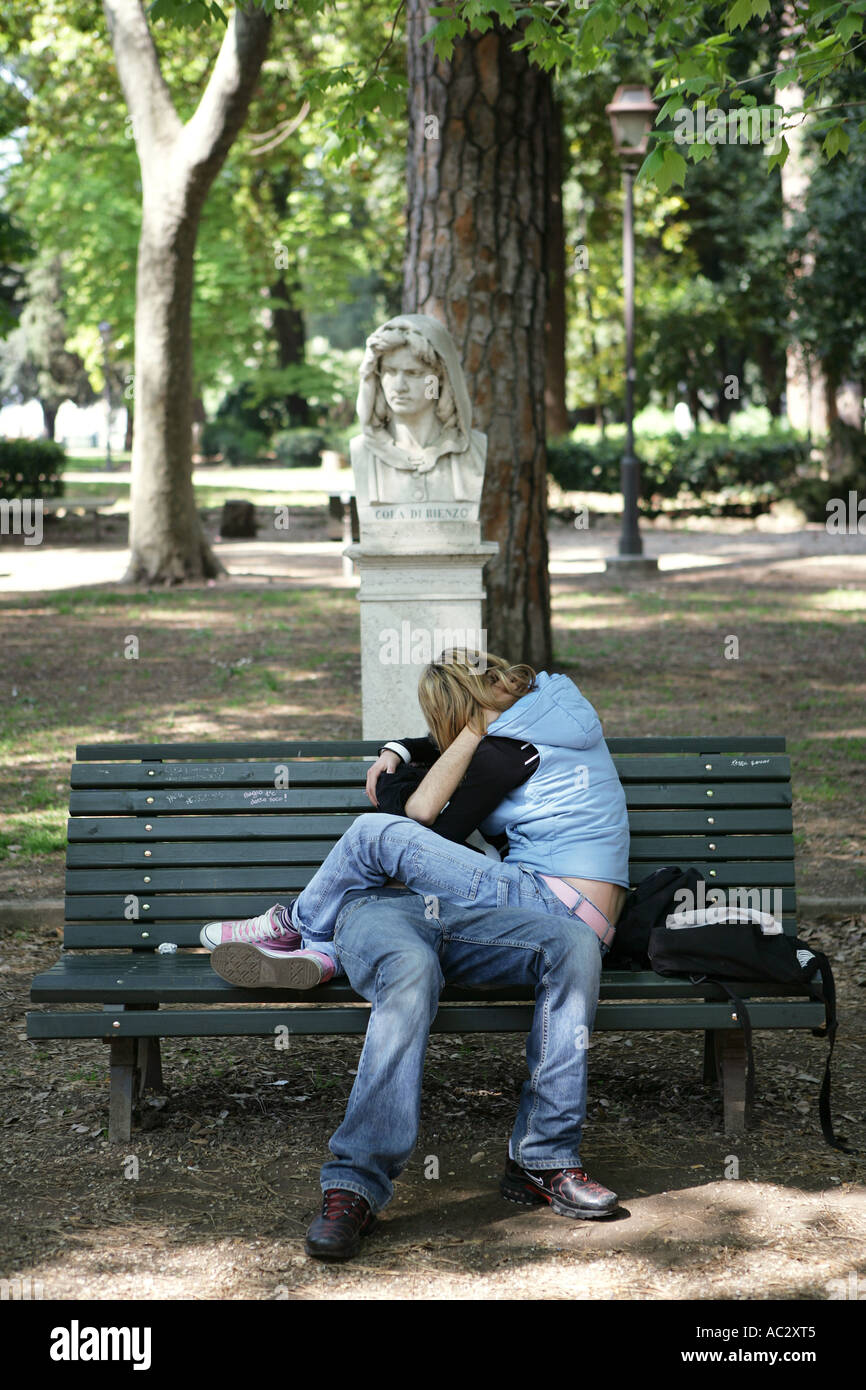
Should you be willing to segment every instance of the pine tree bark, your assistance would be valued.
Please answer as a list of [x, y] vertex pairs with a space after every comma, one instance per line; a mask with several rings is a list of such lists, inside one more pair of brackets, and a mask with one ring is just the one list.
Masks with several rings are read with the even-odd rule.
[[558, 104], [554, 103], [549, 151], [550, 165], [550, 181], [545, 262], [547, 280], [545, 418], [547, 437], [553, 439], [569, 433], [569, 423], [566, 404], [566, 326], [567, 322], [565, 290], [566, 279], [565, 234], [562, 195], [563, 164], [562, 155], [562, 112]]
[[404, 265], [403, 309], [441, 317], [456, 340], [475, 413], [474, 425], [488, 435], [488, 454], [481, 513], [484, 536], [499, 543], [499, 556], [487, 566], [487, 642], [490, 650], [543, 669], [551, 660], [546, 491], [545, 392], [548, 224], [553, 180], [550, 149], [555, 117], [550, 76], [531, 66], [523, 53], [512, 52], [515, 36], [496, 27], [482, 36], [471, 32], [456, 44], [451, 62], [440, 62], [423, 36], [431, 24], [429, 0], [408, 0], [409, 138], [407, 169], [407, 243]]
[[130, 564], [125, 581], [171, 584], [224, 572], [206, 541], [196, 507], [192, 478], [192, 422], [193, 372], [191, 325], [194, 251], [201, 211], [210, 188], [244, 120], [267, 47], [272, 18], [259, 9], [236, 9], [231, 15], [217, 60], [195, 113], [185, 125], [180, 122], [164, 80], [141, 0], [102, 0], [119, 77], [130, 114], [141, 167], [143, 202], [137, 265], [134, 390], [135, 408], [131, 473]]

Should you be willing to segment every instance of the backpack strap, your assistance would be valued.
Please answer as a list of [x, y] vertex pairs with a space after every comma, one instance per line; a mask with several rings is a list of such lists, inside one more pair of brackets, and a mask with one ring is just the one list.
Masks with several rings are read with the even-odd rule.
[[812, 1030], [815, 1036], [829, 1038], [829, 1049], [819, 1095], [819, 1117], [824, 1138], [828, 1145], [844, 1153], [861, 1152], [847, 1143], [843, 1136], [836, 1136], [833, 1128], [830, 1101], [831, 1078], [830, 1068], [838, 1027], [835, 986], [832, 969], [826, 955], [809, 947], [815, 958], [815, 971], [820, 970], [821, 979], [820, 983], [810, 980], [808, 986], [813, 997], [825, 1004], [825, 1028]]

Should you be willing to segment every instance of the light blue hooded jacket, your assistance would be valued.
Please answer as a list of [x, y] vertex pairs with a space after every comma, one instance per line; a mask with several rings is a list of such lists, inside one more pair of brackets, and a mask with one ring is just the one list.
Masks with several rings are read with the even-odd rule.
[[527, 781], [509, 793], [480, 827], [484, 834], [506, 833], [510, 847], [505, 862], [524, 864], [535, 872], [605, 881], [628, 888], [629, 830], [625, 795], [603, 736], [598, 714], [569, 677], [539, 672], [535, 689], [519, 699], [488, 727], [487, 733], [534, 744], [539, 753], [539, 766]]

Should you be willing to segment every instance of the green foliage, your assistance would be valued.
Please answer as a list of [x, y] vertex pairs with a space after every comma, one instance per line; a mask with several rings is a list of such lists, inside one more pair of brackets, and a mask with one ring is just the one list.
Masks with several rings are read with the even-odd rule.
[[846, 500], [851, 490], [862, 498], [866, 492], [866, 435], [841, 421], [834, 421], [823, 450], [826, 463], [832, 465], [833, 478], [829, 479], [825, 473], [819, 477], [813, 473], [799, 478], [790, 492], [791, 497], [804, 512], [809, 520], [824, 523], [827, 519], [827, 504], [831, 498]]
[[22, 498], [61, 498], [64, 491], [62, 473], [66, 463], [65, 449], [58, 444], [48, 440], [0, 439], [0, 497], [7, 499]]
[[[708, 494], [748, 492], [752, 499], [768, 503], [790, 494], [799, 473], [808, 463], [809, 446], [793, 435], [776, 434], [739, 440], [722, 431], [707, 434], [647, 436], [637, 438], [634, 449], [641, 462], [642, 491], [644, 499], [660, 498], [673, 499], [686, 494], [696, 498]], [[569, 438], [548, 443], [548, 469], [555, 480], [565, 491], [591, 491], [615, 493], [620, 490], [620, 466], [623, 450], [623, 441], [608, 439], [592, 443]]]
[[[803, 213], [792, 220], [786, 246], [795, 273], [791, 278], [790, 293], [793, 316], [792, 330], [810, 362], [819, 364], [833, 390], [846, 380], [862, 381], [866, 375], [866, 257], [863, 250], [866, 221], [866, 135], [854, 132], [849, 160], [816, 167], [811, 177]], [[849, 89], [866, 102], [866, 76], [860, 74], [858, 82], [849, 84]]]
[[272, 440], [272, 447], [280, 464], [287, 467], [317, 467], [321, 464], [320, 452], [333, 446], [327, 433], [313, 429], [303, 428], [278, 432]]
[[203, 456], [211, 458], [220, 455], [232, 466], [254, 463], [259, 455], [267, 447], [268, 439], [265, 432], [250, 427], [236, 416], [229, 416], [207, 423], [202, 430], [200, 445]]
[[[674, 110], [702, 100], [708, 108], [721, 109], [722, 99], [754, 105], [754, 94], [746, 85], [757, 80], [754, 72], [740, 73], [735, 65], [741, 38], [784, 31], [785, 11], [777, 0], [596, 0], [563, 23], [563, 6], [546, 4], [541, 0], [515, 7], [498, 0], [455, 0], [455, 4], [432, 9], [437, 21], [425, 35], [442, 61], [450, 59], [456, 45], [470, 29], [485, 30], [494, 18], [515, 32], [514, 48], [525, 50], [533, 63], [544, 69], [589, 75], [601, 69], [616, 46], [644, 36], [654, 50], [655, 96], [661, 105], [651, 147], [640, 173], [663, 193], [686, 180], [688, 170], [712, 153], [703, 142], [689, 142], [674, 150], [672, 133], [662, 125]], [[824, 0], [804, 0], [790, 9], [795, 26], [783, 55], [777, 50], [771, 72], [775, 90], [795, 84], [802, 90], [802, 104], [786, 109], [782, 130], [796, 128], [806, 116], [819, 118], [823, 137], [822, 156], [828, 160], [847, 152], [851, 133], [862, 113], [857, 107], [839, 109], [827, 97], [828, 82], [857, 61], [866, 28], [866, 3], [829, 4]], [[783, 134], [777, 149], [771, 149], [764, 168], [769, 172], [785, 161], [789, 148]]]

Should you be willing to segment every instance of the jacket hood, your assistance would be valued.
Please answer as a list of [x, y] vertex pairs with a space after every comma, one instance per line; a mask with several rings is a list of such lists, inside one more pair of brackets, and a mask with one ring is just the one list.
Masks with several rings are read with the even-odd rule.
[[537, 674], [536, 688], [521, 698], [487, 727], [488, 734], [570, 749], [580, 749], [592, 746], [602, 738], [601, 724], [594, 709], [571, 679], [563, 675], [551, 675], [542, 671]]

